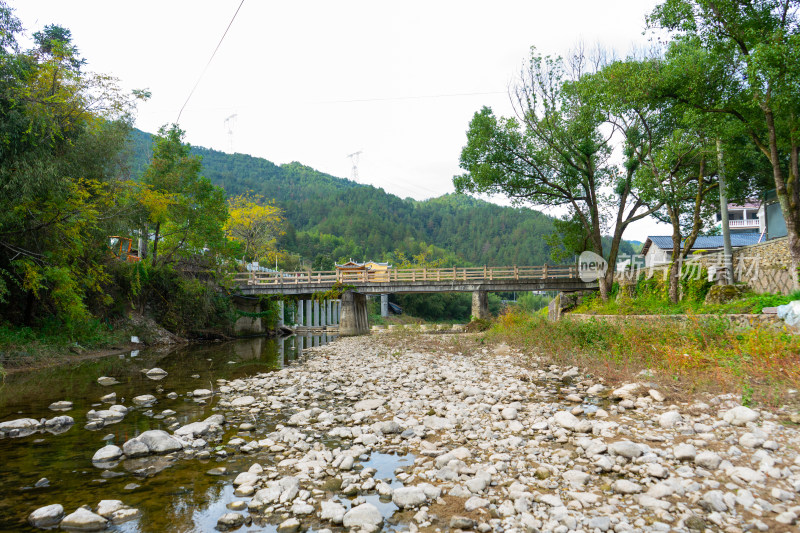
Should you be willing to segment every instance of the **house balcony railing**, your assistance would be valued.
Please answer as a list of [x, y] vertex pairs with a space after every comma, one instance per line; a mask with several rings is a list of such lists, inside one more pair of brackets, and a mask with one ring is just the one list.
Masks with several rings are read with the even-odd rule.
[[729, 227], [736, 228], [759, 228], [759, 219], [746, 219], [744, 220], [729, 220]]

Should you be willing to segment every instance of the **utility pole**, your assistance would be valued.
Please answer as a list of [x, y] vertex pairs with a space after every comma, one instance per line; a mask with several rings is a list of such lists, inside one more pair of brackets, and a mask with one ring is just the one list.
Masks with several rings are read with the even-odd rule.
[[227, 132], [229, 143], [229, 152], [234, 154], [234, 133], [233, 129], [235, 126], [236, 118], [239, 116], [235, 113], [225, 118], [224, 125]]
[[733, 274], [732, 251], [727, 203], [726, 187], [723, 156], [721, 140], [717, 137], [716, 144], [718, 163], [719, 189], [721, 220], [721, 227], [722, 231], [724, 248], [723, 253], [725, 276], [724, 280], [725, 284], [734, 284]]
[[360, 150], [346, 156], [351, 159], [352, 166], [351, 179], [356, 182], [360, 181], [359, 180], [358, 173], [358, 167], [359, 157], [363, 152]]

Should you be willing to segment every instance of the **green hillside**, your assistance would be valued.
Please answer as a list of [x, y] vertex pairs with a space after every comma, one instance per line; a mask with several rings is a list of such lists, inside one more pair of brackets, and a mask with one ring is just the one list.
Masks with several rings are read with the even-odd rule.
[[[500, 206], [465, 196], [452, 194], [423, 201], [395, 196], [379, 188], [328, 175], [296, 162], [278, 166], [264, 159], [242, 154], [230, 154], [194, 146], [193, 152], [202, 156], [205, 176], [232, 195], [253, 192], [274, 200], [285, 210], [290, 226], [280, 244], [289, 251], [299, 254], [316, 268], [330, 268], [333, 261], [345, 259], [390, 259], [389, 253], [398, 249], [410, 256], [427, 249], [430, 257], [438, 257], [448, 264], [501, 265], [532, 265], [550, 262], [550, 250], [543, 238], [553, 232], [552, 219], [536, 210]], [[150, 135], [136, 129], [133, 139], [133, 173], [137, 176], [148, 162]]]

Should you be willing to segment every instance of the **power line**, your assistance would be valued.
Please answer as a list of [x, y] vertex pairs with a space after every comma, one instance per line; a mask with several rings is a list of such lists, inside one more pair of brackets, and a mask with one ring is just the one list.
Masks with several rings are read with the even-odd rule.
[[218, 43], [212, 54], [184, 103], [179, 112], [176, 122], [178, 124], [183, 111], [200, 82], [215, 56], [241, 8], [245, 0], [241, 0], [241, 1]]
[[367, 102], [390, 101], [415, 100], [457, 97], [507, 94], [507, 92], [501, 92], [495, 91], [493, 92], [482, 92], [460, 93], [439, 94], [427, 95], [413, 95], [405, 96], [383, 97], [378, 97], [354, 99], [331, 100], [316, 102], [319, 103], [325, 104], [336, 103], [356, 103]]

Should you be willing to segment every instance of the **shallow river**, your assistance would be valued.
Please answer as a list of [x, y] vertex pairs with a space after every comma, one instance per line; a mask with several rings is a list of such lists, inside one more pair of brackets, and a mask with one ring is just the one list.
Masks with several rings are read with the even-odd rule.
[[[0, 439], [0, 531], [39, 531], [27, 525], [26, 518], [30, 512], [42, 506], [59, 502], [68, 514], [83, 504], [95, 508], [101, 499], [118, 499], [142, 512], [139, 519], [113, 527], [112, 531], [213, 531], [218, 518], [227, 511], [226, 504], [243, 498], [234, 496], [231, 476], [214, 477], [205, 472], [220, 465], [231, 471], [244, 471], [261, 457], [236, 454], [223, 459], [174, 461], [166, 470], [151, 477], [138, 477], [129, 472], [136, 466], [123, 464], [109, 471], [93, 467], [90, 457], [108, 442], [120, 446], [128, 439], [148, 429], [167, 429], [162, 412], [171, 409], [181, 425], [212, 415], [215, 397], [201, 405], [186, 396], [186, 392], [201, 388], [214, 389], [216, 379], [233, 379], [282, 368], [303, 357], [303, 347], [328, 343], [330, 336], [274, 338], [256, 338], [221, 344], [189, 346], [172, 351], [147, 350], [8, 376], [0, 389], [0, 422], [25, 417], [38, 419], [66, 415], [75, 419], [75, 424], [62, 434], [39, 432], [25, 437]], [[160, 399], [150, 408], [135, 408], [120, 422], [95, 431], [85, 429], [87, 410], [107, 408], [98, 398], [111, 392], [117, 393], [117, 403], [129, 406], [134, 395], [153, 394]], [[391, 477], [394, 468], [413, 459], [375, 454], [365, 465], [385, 470], [385, 477]], [[65, 412], [52, 412], [47, 406], [60, 399], [73, 402], [73, 408]], [[167, 376], [159, 381], [150, 379], [141, 372], [154, 366], [167, 371]], [[101, 376], [115, 377], [119, 384], [101, 387], [96, 380]], [[251, 526], [238, 531], [274, 531], [274, 526]], [[178, 392], [178, 399], [168, 400], [165, 393]], [[229, 426], [228, 433], [235, 434], [237, 429]]]

